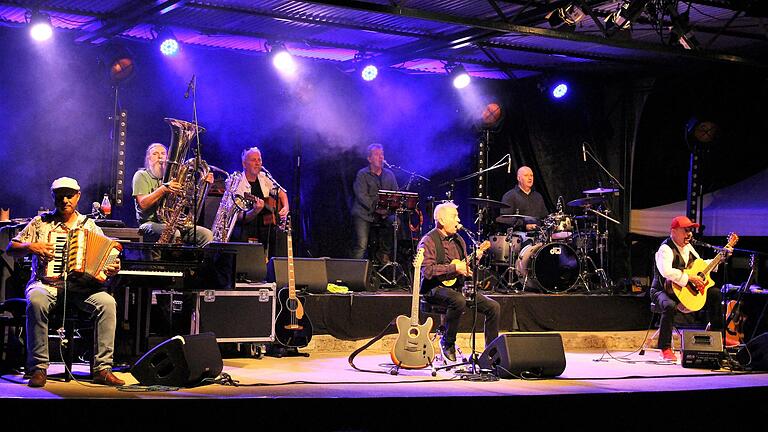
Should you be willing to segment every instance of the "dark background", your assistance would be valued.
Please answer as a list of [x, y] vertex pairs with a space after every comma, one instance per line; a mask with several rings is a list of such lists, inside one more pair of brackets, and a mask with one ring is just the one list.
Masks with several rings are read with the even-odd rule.
[[[53, 207], [49, 191], [51, 180], [62, 175], [76, 177], [84, 188], [79, 210], [84, 211], [110, 191], [111, 118], [116, 106], [128, 110], [126, 183], [143, 163], [144, 150], [150, 142], [170, 143], [170, 130], [162, 118], [194, 119], [192, 99], [182, 97], [192, 74], [197, 76], [196, 108], [199, 124], [207, 129], [201, 140], [202, 156], [208, 163], [230, 172], [241, 169], [240, 152], [251, 145], [261, 147], [265, 165], [288, 190], [299, 231], [297, 256], [347, 257], [353, 239], [348, 218], [355, 172], [366, 164], [365, 149], [372, 141], [384, 144], [387, 161], [432, 179], [411, 185], [421, 195], [421, 211], [428, 196], [444, 200], [449, 189], [444, 182], [475, 172], [477, 144], [488, 140], [491, 164], [509, 152], [513, 158], [511, 175], [503, 168], [488, 174], [488, 197], [498, 200], [515, 182], [515, 171], [522, 163], [533, 167], [537, 185], [551, 210], [560, 195], [566, 202], [583, 196], [584, 189], [615, 187], [593, 159], [582, 161], [582, 143], [586, 143], [597, 158], [626, 188], [610, 200], [611, 214], [623, 224], [611, 227], [611, 276], [616, 279], [647, 273], [647, 261], [629, 259], [635, 243], [654, 250], [659, 240], [638, 239], [628, 234], [629, 208], [643, 208], [685, 199], [689, 150], [684, 134], [691, 119], [716, 121], [721, 128], [718, 142], [710, 146], [706, 159], [706, 191], [732, 184], [766, 168], [764, 137], [766, 82], [764, 75], [735, 72], [711, 77], [704, 73], [647, 71], [630, 75], [610, 72], [562, 75], [572, 86], [567, 100], [555, 101], [548, 97], [544, 77], [505, 81], [477, 80], [463, 92], [455, 91], [443, 75], [410, 75], [384, 70], [375, 82], [365, 83], [336, 69], [333, 64], [301, 60], [302, 75], [294, 82], [286, 82], [275, 73], [266, 56], [185, 46], [181, 56], [164, 59], [151, 44], [123, 41], [136, 60], [136, 74], [116, 90], [107, 75], [110, 48], [75, 44], [62, 32], [46, 47], [34, 45], [23, 31], [0, 27], [0, 125], [0, 207], [11, 208], [11, 218], [33, 216], [39, 207]], [[477, 195], [473, 180], [456, 184], [455, 197], [466, 225], [474, 227], [474, 209], [465, 199]], [[491, 132], [479, 128], [479, 115], [488, 102], [499, 102], [504, 114], [501, 124]], [[126, 187], [125, 207], [113, 209], [113, 217], [135, 227], [130, 187]], [[398, 181], [404, 186], [410, 176], [398, 171]], [[639, 246], [637, 254], [646, 259], [648, 251]], [[743, 244], [761, 245], [759, 238]], [[502, 227], [486, 226], [488, 232]]]

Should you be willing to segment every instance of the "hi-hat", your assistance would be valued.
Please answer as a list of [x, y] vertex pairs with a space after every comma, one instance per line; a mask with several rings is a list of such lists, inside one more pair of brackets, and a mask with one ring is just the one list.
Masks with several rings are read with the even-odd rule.
[[468, 201], [481, 207], [505, 208], [510, 207], [509, 205], [502, 202], [488, 199], [480, 198], [468, 198]]
[[599, 188], [587, 190], [584, 190], [583, 193], [588, 194], [601, 194], [614, 193], [619, 191], [619, 189], [613, 188], [605, 188], [599, 187]]
[[523, 220], [524, 224], [538, 224], [538, 219], [534, 217], [526, 215], [516, 214], [503, 214], [494, 219], [499, 223], [510, 225], [516, 224], [519, 220]]
[[581, 198], [568, 202], [567, 205], [573, 207], [585, 207], [604, 202], [606, 198], [600, 197], [584, 197], [586, 198]]

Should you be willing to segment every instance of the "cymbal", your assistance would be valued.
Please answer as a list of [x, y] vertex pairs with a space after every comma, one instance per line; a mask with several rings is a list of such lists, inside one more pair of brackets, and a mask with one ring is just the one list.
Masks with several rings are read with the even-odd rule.
[[517, 214], [503, 214], [495, 218], [496, 222], [509, 225], [513, 225], [514, 224], [522, 218], [524, 224], [538, 224], [538, 219], [534, 217], [525, 215]]
[[480, 198], [468, 198], [469, 202], [482, 207], [505, 208], [509, 207], [509, 205], [502, 202], [488, 199]]
[[584, 197], [586, 198], [581, 198], [568, 202], [567, 205], [573, 207], [584, 207], [592, 205], [601, 203], [605, 201], [605, 198], [601, 197]]
[[588, 194], [603, 194], [619, 192], [619, 189], [613, 188], [605, 188], [599, 187], [599, 188], [587, 190], [584, 190], [583, 193]]

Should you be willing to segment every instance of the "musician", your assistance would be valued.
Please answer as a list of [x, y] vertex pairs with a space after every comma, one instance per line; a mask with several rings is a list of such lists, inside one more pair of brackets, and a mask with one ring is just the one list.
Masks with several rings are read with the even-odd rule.
[[384, 166], [384, 150], [382, 144], [374, 143], [367, 148], [369, 166], [358, 170], [353, 186], [354, 192], [354, 202], [351, 210], [353, 227], [355, 234], [355, 241], [350, 257], [357, 259], [363, 258], [368, 247], [369, 237], [375, 238], [379, 246], [376, 256], [379, 262], [385, 264], [389, 262], [393, 246], [393, 228], [394, 216], [389, 216], [386, 209], [377, 210], [378, 190], [398, 190], [398, 184], [394, 172]]
[[[424, 248], [424, 258], [421, 270], [422, 279], [420, 292], [428, 302], [447, 306], [446, 321], [446, 331], [441, 341], [443, 353], [449, 361], [456, 361], [455, 343], [461, 316], [471, 308], [461, 291], [465, 278], [471, 278], [472, 272], [465, 260], [467, 255], [465, 242], [457, 233], [460, 226], [457, 206], [450, 201], [436, 206], [434, 212], [435, 228], [425, 235], [420, 241], [418, 248]], [[500, 304], [478, 292], [475, 295], [478, 312], [485, 316], [484, 331], [486, 347], [499, 335]], [[457, 277], [456, 283], [451, 287], [445, 286], [440, 282]], [[482, 258], [482, 249], [477, 249], [477, 259]], [[450, 262], [458, 259], [455, 264]]]
[[268, 257], [287, 255], [287, 246], [285, 237], [281, 231], [277, 229], [277, 224], [289, 214], [289, 204], [286, 191], [277, 184], [263, 165], [261, 150], [255, 146], [242, 151], [241, 158], [243, 173], [240, 184], [235, 192], [241, 195], [245, 192], [252, 194], [256, 201], [249, 210], [238, 215], [238, 220], [231, 237], [232, 241], [252, 242], [257, 241], [263, 244], [267, 252]]
[[[527, 166], [521, 166], [517, 172], [517, 184], [515, 187], [504, 194], [501, 201], [510, 206], [501, 210], [500, 214], [520, 214], [530, 216], [540, 221], [549, 214], [541, 194], [533, 189], [534, 179], [533, 171]], [[525, 221], [521, 219], [513, 225], [513, 231], [533, 231], [538, 229], [539, 225], [530, 221]]]
[[[165, 224], [161, 223], [157, 215], [157, 211], [163, 200], [169, 194], [180, 194], [184, 186], [176, 180], [172, 180], [167, 183], [161, 182], [166, 168], [167, 149], [163, 144], [153, 143], [148, 146], [145, 155], [144, 168], [138, 170], [134, 175], [132, 183], [137, 220], [140, 224], [139, 231], [143, 236], [144, 241], [149, 242], [157, 241], [165, 228]], [[196, 246], [204, 246], [212, 240], [213, 234], [209, 229], [195, 225], [194, 231], [189, 227], [178, 227], [176, 237], [180, 237], [185, 244], [191, 244], [196, 240]], [[214, 178], [210, 174], [206, 181], [212, 182]]]
[[[29, 387], [43, 387], [46, 383], [49, 363], [48, 340], [48, 325], [50, 312], [59, 301], [73, 302], [82, 310], [93, 314], [97, 331], [97, 348], [93, 358], [93, 383], [114, 386], [125, 385], [124, 381], [116, 377], [112, 372], [116, 319], [116, 301], [101, 285], [81, 283], [76, 280], [48, 282], [44, 281], [47, 262], [54, 258], [54, 244], [49, 242], [49, 234], [53, 232], [65, 233], [74, 228], [79, 227], [102, 234], [101, 229], [88, 216], [80, 214], [76, 209], [80, 198], [80, 186], [76, 180], [68, 177], [62, 177], [52, 181], [51, 190], [56, 210], [35, 217], [28, 225], [11, 240], [7, 247], [7, 253], [16, 257], [32, 254], [32, 273], [25, 292], [27, 302], [26, 311], [26, 342], [27, 346], [26, 373], [30, 378], [28, 383]], [[119, 261], [105, 267], [106, 276], [113, 276], [119, 272], [120, 265]]]
[[[665, 280], [669, 280], [680, 286], [685, 286], [690, 282], [697, 286], [702, 286], [705, 282], [702, 278], [696, 275], [687, 275], [683, 270], [694, 260], [701, 257], [691, 244], [694, 229], [701, 225], [693, 222], [687, 216], [678, 216], [672, 219], [670, 237], [663, 241], [655, 255], [654, 277], [652, 283], [650, 292], [651, 300], [662, 310], [659, 328], [658, 347], [661, 351], [662, 360], [677, 361], [677, 357], [672, 350], [672, 333], [678, 302], [674, 294], [665, 290]], [[719, 290], [711, 288], [707, 290], [707, 297], [705, 307], [709, 321], [709, 329], [713, 331], [721, 331], [723, 327], [723, 320], [721, 308], [721, 295]], [[732, 252], [732, 248], [726, 247], [728, 253]]]

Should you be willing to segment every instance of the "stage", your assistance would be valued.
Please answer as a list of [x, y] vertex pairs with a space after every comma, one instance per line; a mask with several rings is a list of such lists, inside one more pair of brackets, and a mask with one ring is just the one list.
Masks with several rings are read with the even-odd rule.
[[[160, 426], [248, 424], [255, 428], [271, 425], [287, 430], [379, 430], [403, 427], [490, 425], [506, 430], [523, 425], [613, 428], [620, 430], [645, 430], [659, 425], [654, 409], [657, 404], [682, 411], [678, 418], [667, 414], [663, 425], [713, 425], [723, 420], [740, 422], [759, 413], [759, 404], [768, 393], [768, 374], [691, 369], [659, 361], [658, 351], [649, 350], [643, 355], [621, 351], [587, 351], [566, 349], [566, 370], [560, 377], [541, 379], [508, 379], [496, 381], [466, 381], [452, 371], [441, 370], [432, 378], [429, 369], [401, 370], [399, 375], [390, 375], [391, 360], [387, 352], [373, 351], [361, 354], [356, 360], [356, 366], [383, 373], [356, 372], [347, 361], [348, 352], [311, 352], [310, 357], [229, 358], [224, 360], [225, 370], [238, 385], [210, 384], [194, 388], [168, 389], [162, 391], [130, 386], [137, 383], [129, 373], [117, 373], [129, 385], [122, 389], [91, 385], [87, 380], [84, 364], [76, 367], [76, 374], [82, 381], [65, 383], [52, 377], [44, 389], [28, 388], [20, 375], [4, 375], [0, 381], [5, 420], [13, 423], [29, 415], [48, 415], [57, 425], [88, 426], [87, 418], [120, 419], [115, 426], [119, 430], [128, 425], [148, 427], [153, 430]], [[593, 338], [624, 338], [628, 335], [594, 333]], [[62, 365], [53, 365], [51, 373], [63, 372]], [[721, 418], [727, 407], [735, 413]]]

